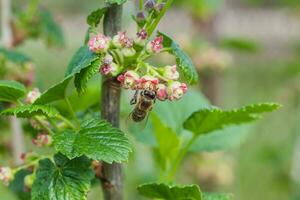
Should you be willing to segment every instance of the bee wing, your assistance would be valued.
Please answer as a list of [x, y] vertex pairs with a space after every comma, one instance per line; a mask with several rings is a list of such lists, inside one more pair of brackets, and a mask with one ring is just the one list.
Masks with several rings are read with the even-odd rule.
[[149, 111], [143, 120], [139, 122], [135, 122], [132, 118], [132, 116], [133, 112], [131, 112], [128, 116], [126, 120], [127, 128], [128, 126], [129, 130], [132, 130], [143, 131], [147, 125], [147, 124], [149, 117], [150, 112]]

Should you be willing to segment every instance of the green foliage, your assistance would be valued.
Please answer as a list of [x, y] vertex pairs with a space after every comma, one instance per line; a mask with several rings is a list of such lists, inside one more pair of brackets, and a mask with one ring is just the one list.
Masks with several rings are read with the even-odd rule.
[[226, 127], [226, 128], [222, 130], [218, 130], [201, 136], [196, 139], [190, 148], [190, 151], [197, 152], [208, 152], [221, 151], [238, 147], [239, 146], [245, 142], [251, 132], [251, 130], [252, 126], [241, 125], [237, 125], [235, 126]]
[[87, 22], [90, 26], [95, 27], [97, 27], [105, 13], [106, 13], [107, 9], [106, 7], [102, 8], [101, 8], [94, 11], [89, 14], [87, 18]]
[[63, 32], [61, 28], [55, 21], [52, 15], [49, 11], [45, 10], [41, 10], [40, 12], [41, 26], [41, 35], [46, 41], [49, 46], [63, 46], [64, 44], [64, 37]]
[[30, 193], [26, 192], [25, 190], [24, 179], [26, 175], [30, 174], [31, 173], [27, 170], [20, 170], [15, 174], [14, 179], [9, 185], [9, 189], [17, 195], [20, 200], [30, 200]]
[[206, 200], [231, 200], [233, 199], [231, 194], [217, 193], [203, 193], [203, 199]]
[[151, 198], [156, 198], [168, 200], [203, 200], [202, 195], [200, 189], [197, 185], [177, 186], [171, 186], [161, 183], [162, 184], [154, 183], [149, 183], [141, 185], [140, 185], [137, 189], [139, 193], [140, 194], [146, 197]]
[[39, 166], [36, 173], [36, 179], [33, 185], [31, 194], [32, 196], [32, 200], [87, 200], [87, 193], [90, 187], [91, 181], [94, 176], [94, 174], [91, 168], [91, 161], [85, 157], [81, 157], [70, 160], [61, 154], [56, 154], [54, 157], [55, 164], [49, 159], [44, 159], [39, 162]]
[[20, 118], [28, 118], [41, 115], [51, 118], [57, 117], [59, 113], [58, 112], [54, 107], [47, 105], [22, 105], [24, 106], [19, 106], [14, 108], [10, 108], [5, 110], [1, 112], [1, 115], [14, 115]]
[[126, 2], [128, 0], [105, 0], [105, 3], [110, 4], [116, 4], [120, 5]]
[[4, 48], [0, 48], [0, 58], [1, 56], [1, 55], [7, 60], [14, 63], [22, 65], [26, 63], [31, 61], [31, 59], [27, 56], [21, 53], [11, 50], [6, 49]]
[[0, 101], [13, 102], [17, 101], [17, 100], [25, 95], [26, 91], [26, 89], [24, 85], [18, 82], [10, 80], [0, 80]]
[[78, 73], [83, 69], [89, 67], [92, 63], [94, 61], [98, 59], [99, 59], [97, 55], [90, 51], [89, 52], [88, 45], [87, 47], [86, 45], [82, 47], [78, 49], [78, 50], [74, 55], [71, 60], [68, 66], [65, 76], [66, 78], [74, 75]]
[[[83, 46], [75, 53], [70, 62], [64, 79], [47, 90], [33, 103], [38, 104], [45, 104], [65, 98], [66, 94], [66, 90], [69, 83], [73, 76], [85, 69], [93, 66], [92, 63], [96, 63], [96, 60], [99, 59], [97, 55], [89, 51], [88, 47], [87, 46]], [[82, 84], [87, 82], [85, 82], [89, 77], [90, 79], [90, 72], [92, 71], [87, 70], [87, 73], [83, 72], [83, 74], [82, 72], [83, 78], [79, 76], [78, 75], [76, 79], [78, 80], [82, 79], [83, 80]], [[80, 83], [80, 87], [83, 86]]]
[[36, 104], [45, 104], [53, 102], [65, 98], [66, 94], [66, 90], [70, 81], [72, 78], [73, 77], [68, 77], [66, 78], [57, 84], [54, 85], [41, 94], [41, 96], [33, 103]]
[[180, 47], [175, 41], [166, 35], [162, 33], [159, 33], [157, 34], [163, 36], [163, 44], [164, 48], [170, 48], [169, 53], [173, 54], [175, 56], [177, 65], [180, 71], [183, 75], [186, 80], [189, 84], [194, 84], [198, 82], [198, 74], [194, 65], [191, 59]]
[[70, 130], [66, 130], [61, 133], [54, 134], [54, 143], [56, 150], [64, 154], [70, 158], [79, 157], [77, 156], [85, 155], [92, 159], [98, 160], [102, 160], [108, 163], [127, 161], [131, 147], [129, 141], [121, 131], [103, 120], [91, 119], [92, 120], [87, 120], [82, 123], [80, 131], [76, 132]]
[[81, 94], [85, 92], [88, 80], [92, 78], [93, 76], [99, 72], [100, 64], [100, 60], [98, 59], [94, 61], [90, 66], [83, 69], [79, 73], [75, 75], [74, 84], [76, 88], [78, 93]]
[[196, 135], [206, 134], [216, 130], [222, 129], [226, 126], [230, 125], [246, 123], [254, 121], [260, 118], [260, 114], [266, 112], [270, 112], [278, 109], [279, 105], [271, 103], [267, 103], [263, 104], [255, 104], [237, 109], [228, 111], [224, 111], [218, 108], [207, 109], [203, 109], [196, 112], [191, 115], [184, 123], [184, 128], [191, 131]]
[[172, 129], [163, 124], [156, 114], [152, 114], [152, 120], [154, 127], [154, 131], [157, 143], [158, 143], [158, 151], [160, 155], [161, 161], [159, 164], [165, 169], [170, 162], [175, 159], [175, 158], [178, 154], [178, 153], [180, 146], [180, 139]]

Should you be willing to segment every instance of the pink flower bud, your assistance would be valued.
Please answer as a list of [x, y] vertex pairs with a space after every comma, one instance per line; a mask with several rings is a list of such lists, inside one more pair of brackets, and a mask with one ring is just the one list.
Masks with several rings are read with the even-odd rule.
[[118, 74], [117, 73], [119, 72], [119, 67], [116, 63], [112, 63], [110, 64], [103, 64], [100, 68], [100, 70], [99, 70], [102, 75], [110, 75], [114, 76]]
[[139, 86], [138, 87], [139, 89], [150, 90], [155, 90], [157, 85], [159, 82], [159, 80], [158, 79], [154, 77], [149, 75], [146, 75], [142, 77], [141, 78], [138, 82], [139, 82]]
[[141, 29], [137, 34], [137, 35], [134, 41], [135, 43], [136, 44], [140, 46], [144, 46], [148, 37], [148, 33], [144, 30], [146, 29]]
[[35, 100], [39, 98], [41, 94], [38, 88], [34, 88], [33, 90], [28, 93], [26, 97], [25, 102], [31, 104], [35, 102]]
[[177, 81], [176, 81], [169, 84], [168, 89], [168, 97], [170, 101], [171, 99], [171, 101], [175, 99], [175, 100], [179, 100], [187, 91], [187, 89], [188, 89], [186, 84], [185, 83], [181, 83]]
[[107, 65], [113, 63], [113, 58], [110, 54], [106, 54], [102, 61], [102, 63]]
[[51, 136], [47, 134], [39, 134], [36, 139], [32, 139], [32, 143], [38, 147], [50, 146], [52, 144], [52, 140], [53, 141]]
[[146, 49], [148, 53], [159, 53], [163, 47], [163, 38], [164, 37], [160, 36], [156, 38], [152, 41], [147, 44]]
[[14, 175], [11, 169], [12, 168], [6, 167], [0, 167], [0, 179], [3, 183], [5, 185], [9, 185], [10, 181], [14, 178]]
[[132, 88], [130, 89], [135, 89], [137, 85], [137, 81], [139, 80], [139, 75], [134, 71], [128, 71], [123, 74], [119, 76], [118, 75], [118, 80], [120, 81], [123, 88], [127, 89]]
[[167, 78], [168, 79], [173, 80], [177, 80], [179, 78], [179, 74], [176, 68], [178, 67], [175, 65], [171, 66], [168, 66], [164, 67], [163, 76]]
[[110, 38], [105, 36], [106, 35], [101, 34], [97, 34], [97, 35], [91, 38], [88, 43], [89, 47], [89, 50], [96, 53], [102, 53], [107, 51], [110, 45]]
[[123, 32], [118, 32], [118, 34], [113, 37], [113, 41], [112, 42], [115, 47], [120, 48], [125, 48], [123, 47], [131, 48], [133, 45], [133, 41], [126, 36], [126, 32], [125, 31]]
[[156, 90], [157, 98], [162, 101], [163, 101], [167, 99], [168, 98], [167, 87], [163, 84], [158, 84], [157, 87], [157, 92]]

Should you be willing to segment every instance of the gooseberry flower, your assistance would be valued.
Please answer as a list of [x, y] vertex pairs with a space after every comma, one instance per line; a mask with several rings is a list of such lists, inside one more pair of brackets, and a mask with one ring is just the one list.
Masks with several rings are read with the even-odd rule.
[[155, 77], [148, 75], [146, 75], [142, 77], [141, 78], [138, 82], [139, 84], [138, 88], [140, 89], [149, 90], [155, 90], [157, 85], [159, 82], [159, 80]]
[[168, 97], [168, 93], [167, 86], [163, 84], [158, 84], [157, 86], [156, 95], [157, 93], [157, 98], [162, 101], [166, 100]]
[[146, 18], [143, 12], [138, 12], [136, 16], [136, 20], [138, 24], [143, 24], [146, 20]]
[[132, 70], [128, 71], [123, 74], [119, 75], [117, 79], [118, 79], [118, 82], [119, 80], [123, 88], [127, 89], [132, 88], [130, 89], [135, 89], [138, 81], [139, 79], [139, 75], [134, 71], [130, 71]]
[[187, 89], [187, 85], [185, 83], [181, 83], [177, 81], [170, 83], [168, 87], [168, 97], [170, 101], [174, 100], [178, 100], [186, 93], [188, 88]]
[[28, 93], [26, 97], [25, 102], [31, 104], [35, 102], [35, 100], [39, 98], [41, 94], [38, 88], [34, 88], [33, 90]]
[[179, 74], [177, 70], [177, 66], [175, 65], [171, 66], [168, 66], [164, 67], [163, 72], [163, 76], [167, 78], [168, 79], [173, 80], [177, 80], [179, 78]]
[[148, 36], [148, 33], [144, 30], [146, 29], [141, 29], [138, 33], [137, 31], [137, 36], [135, 40], [134, 39], [135, 44], [139, 45], [140, 46], [144, 46], [146, 42], [146, 40]]
[[106, 35], [101, 34], [97, 34], [97, 35], [91, 38], [88, 43], [89, 47], [89, 50], [96, 53], [102, 53], [107, 51], [110, 45], [110, 38], [105, 36]]
[[113, 58], [110, 54], [106, 54], [102, 61], [102, 64], [108, 65], [112, 63], [113, 63]]
[[163, 36], [158, 36], [160, 37], [157, 37], [152, 41], [147, 44], [146, 49], [148, 53], [159, 53], [163, 47]]
[[117, 48], [122, 48], [126, 47], [129, 48], [133, 46], [133, 44], [132, 40], [131, 40], [126, 36], [126, 32], [125, 31], [123, 32], [118, 32], [118, 34], [114, 36], [112, 41], [113, 45]]
[[115, 63], [110, 63], [112, 64], [103, 64], [100, 68], [99, 72], [103, 75], [110, 75], [114, 76], [118, 74], [119, 70], [120, 67]]
[[155, 9], [157, 12], [161, 12], [165, 6], [165, 4], [164, 3], [160, 3], [160, 4], [155, 5]]
[[154, 7], [156, 3], [155, 0], [147, 0], [144, 6], [147, 11], [151, 11]]
[[6, 167], [0, 167], [0, 179], [3, 183], [5, 185], [9, 185], [9, 182], [13, 179], [14, 175], [11, 169], [12, 168]]
[[51, 136], [47, 134], [39, 134], [36, 139], [32, 139], [32, 143], [38, 147], [49, 146], [52, 144], [53, 140]]

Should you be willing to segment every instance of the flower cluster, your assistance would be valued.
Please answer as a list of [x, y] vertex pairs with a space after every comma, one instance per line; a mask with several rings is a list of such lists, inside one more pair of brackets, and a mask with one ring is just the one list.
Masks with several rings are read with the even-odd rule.
[[[150, 90], [155, 91], [158, 99], [162, 101], [169, 99], [171, 101], [180, 99], [187, 91], [187, 85], [178, 81], [179, 75], [176, 65], [161, 67], [155, 67], [144, 61], [152, 55], [160, 53], [163, 49], [163, 36], [158, 36], [153, 39], [149, 39], [148, 34], [145, 29], [141, 28], [137, 33], [134, 39], [128, 37], [125, 31], [123, 32], [118, 32], [118, 34], [111, 38], [99, 33], [88, 41], [89, 50], [99, 55], [101, 62], [99, 68], [99, 72], [103, 75], [108, 76], [117, 77], [123, 88], [135, 90]], [[151, 4], [151, 0], [146, 3]], [[142, 18], [142, 16], [136, 16], [138, 17]]]
[[[175, 100], [179, 100], [187, 91], [187, 85], [178, 81], [179, 75], [178, 71], [176, 69], [176, 65], [171, 66], [167, 66], [160, 70], [155, 71], [157, 76], [153, 75], [147, 75], [141, 76], [136, 72], [131, 70], [124, 73], [118, 76], [118, 80], [119, 80], [123, 88], [127, 89], [138, 90], [150, 90], [155, 91], [158, 99], [162, 101], [168, 99], [171, 101]], [[161, 76], [159, 71], [161, 71]]]
[[2, 181], [4, 185], [9, 185], [10, 181], [14, 178], [14, 175], [11, 168], [7, 167], [0, 167], [0, 181]]
[[52, 137], [50, 135], [46, 134], [38, 134], [36, 138], [34, 139], [32, 139], [32, 143], [38, 147], [50, 146], [52, 143]]

